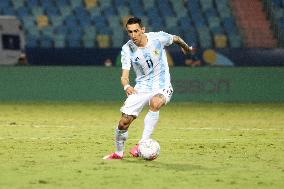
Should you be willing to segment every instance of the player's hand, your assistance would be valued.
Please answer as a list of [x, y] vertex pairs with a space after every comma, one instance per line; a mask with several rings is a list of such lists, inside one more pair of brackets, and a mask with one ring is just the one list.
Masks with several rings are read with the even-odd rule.
[[185, 48], [181, 47], [182, 52], [186, 55], [190, 53], [193, 54], [195, 54], [197, 50], [196, 48], [192, 46], [188, 46], [188, 48]]
[[128, 87], [127, 87], [125, 91], [127, 96], [129, 96], [129, 95], [137, 93], [135, 89], [131, 86], [130, 86]]

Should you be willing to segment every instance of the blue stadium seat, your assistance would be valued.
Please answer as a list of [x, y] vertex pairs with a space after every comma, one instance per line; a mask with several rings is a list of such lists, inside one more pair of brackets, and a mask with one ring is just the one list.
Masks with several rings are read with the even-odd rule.
[[73, 48], [77, 48], [81, 47], [81, 40], [77, 39], [69, 38], [67, 38], [68, 47]]
[[56, 0], [55, 3], [58, 7], [61, 7], [66, 6], [70, 4], [69, 1], [70, 0]]
[[105, 17], [103, 16], [96, 16], [92, 17], [92, 19], [97, 29], [98, 28], [103, 28], [107, 26], [107, 21]]
[[219, 26], [215, 26], [211, 28], [210, 27], [210, 31], [214, 34], [213, 35], [225, 34], [225, 32], [223, 28], [224, 27]]
[[109, 6], [111, 7], [107, 7], [102, 10], [103, 15], [108, 18], [110, 16], [112, 16], [117, 15], [116, 11], [113, 6]]
[[45, 9], [49, 9], [56, 8], [56, 7], [53, 0], [40, 0], [40, 2], [41, 6]]
[[114, 0], [114, 6], [118, 8], [118, 7], [125, 6], [127, 1], [125, 0]]
[[22, 18], [30, 15], [32, 13], [30, 13], [28, 8], [26, 7], [19, 7], [17, 10], [17, 14], [19, 18]]
[[112, 2], [112, 0], [98, 0], [100, 7], [103, 8], [109, 7], [113, 5]]
[[90, 15], [89, 11], [82, 6], [79, 6], [73, 9], [73, 11], [75, 16], [80, 17], [89, 17]]
[[46, 14], [50, 17], [55, 16], [59, 16], [60, 14], [59, 9], [58, 11], [57, 7], [46, 7], [44, 10]]
[[191, 28], [193, 28], [193, 26], [190, 18], [188, 17], [183, 17], [179, 19], [179, 23], [180, 27], [183, 31], [185, 31]]
[[38, 47], [39, 43], [38, 45], [38, 41], [37, 38], [34, 37], [30, 35], [26, 35], [26, 47], [35, 48], [33, 47]]
[[282, 2], [283, 4], [282, 0], [272, 0], [272, 2], [275, 6], [279, 7], [283, 7], [283, 6]]
[[9, 0], [11, 1], [14, 8], [15, 9], [17, 9], [26, 5], [23, 5], [26, 3], [24, 1], [26, 0]]
[[36, 16], [43, 15], [44, 15], [44, 9], [42, 7], [36, 6], [34, 7], [30, 7], [31, 9], [32, 15], [36, 17]]
[[55, 26], [54, 31], [57, 35], [58, 34], [66, 35], [68, 32], [68, 27], [64, 25], [60, 25], [56, 27]]
[[71, 15], [67, 17], [66, 18], [64, 22], [65, 24], [68, 28], [76, 28], [78, 25], [78, 20], [74, 17], [76, 16]]
[[155, 7], [150, 7], [152, 8], [148, 8], [146, 11], [146, 13], [149, 19], [152, 20], [156, 20], [154, 19], [159, 18], [160, 20], [160, 16], [157, 8]]
[[52, 27], [48, 27], [41, 30], [42, 35], [44, 35], [44, 36], [52, 38], [54, 35], [54, 28]]
[[131, 0], [133, 1], [129, 1], [129, 5], [131, 12], [131, 14], [135, 16], [140, 17], [144, 16], [145, 14], [143, 10], [142, 8], [141, 10], [141, 6], [142, 2], [141, 0]]
[[101, 27], [97, 28], [97, 33], [101, 35], [111, 35], [112, 33], [112, 31], [109, 27], [105, 26], [106, 27]]
[[73, 9], [77, 7], [83, 6], [83, 4], [82, 0], [71, 0], [69, 1], [70, 5]]
[[218, 17], [218, 14], [216, 9], [212, 7], [208, 9], [207, 9], [204, 14], [205, 14], [207, 20], [211, 18], [212, 17]]
[[194, 28], [189, 29], [187, 32], [184, 33], [184, 38], [186, 42], [190, 45], [198, 46], [198, 38], [197, 33]]
[[65, 39], [65, 35], [57, 34], [54, 36], [54, 47], [57, 48], [64, 48], [66, 45]]
[[[76, 47], [85, 46], [92, 47], [96, 47], [96, 35], [105, 35], [110, 36], [112, 46], [118, 47], [128, 40], [128, 37], [121, 27], [122, 22], [130, 15], [141, 17], [146, 27], [147, 31], [157, 31], [162, 30], [185, 37], [185, 39], [200, 46], [205, 48], [212, 47], [212, 40], [215, 35], [222, 34], [227, 35], [229, 45], [236, 48], [243, 43], [236, 41], [241, 37], [230, 6], [229, 0], [130, 0], [97, 0], [97, 6], [86, 8], [84, 0], [4, 0], [0, 2], [0, 14], [5, 15], [14, 15], [18, 16], [23, 25], [26, 35], [34, 37], [28, 45], [32, 46], [47, 47], [65, 47], [63, 46]], [[280, 19], [284, 17], [283, 4], [284, 0], [271, 0], [274, 6], [272, 15], [272, 19], [276, 29], [284, 27]], [[42, 15], [48, 16], [49, 24], [46, 28], [37, 28], [35, 18]], [[51, 42], [47, 39], [48, 35], [51, 39]], [[61, 36], [65, 36], [63, 40]]]
[[17, 13], [15, 9], [11, 7], [6, 7], [2, 9], [2, 14], [4, 15], [8, 15], [13, 16], [11, 15], [16, 15], [16, 13]]
[[225, 29], [227, 33], [233, 33], [237, 28], [234, 20], [231, 16], [230, 18], [225, 18], [223, 21], [224, 29]]
[[12, 6], [10, 1], [6, 0], [7, 1], [0, 1], [0, 7], [2, 8], [11, 7]]
[[42, 36], [39, 41], [39, 43], [40, 47], [45, 48], [49, 48], [53, 47], [53, 41], [50, 37], [44, 36]]
[[169, 4], [168, 0], [157, 0], [159, 11], [160, 9], [161, 14], [163, 17], [167, 17], [172, 16], [172, 17], [174, 16], [173, 9], [172, 9], [170, 4]]
[[122, 17], [130, 15], [130, 11], [129, 7], [125, 6], [122, 6], [117, 9], [118, 15], [120, 17]]
[[83, 29], [84, 28], [88, 26], [92, 25], [92, 22], [90, 17], [78, 17], [79, 27], [80, 25]]
[[96, 47], [95, 40], [86, 38], [82, 40], [82, 45], [86, 48], [92, 48]]

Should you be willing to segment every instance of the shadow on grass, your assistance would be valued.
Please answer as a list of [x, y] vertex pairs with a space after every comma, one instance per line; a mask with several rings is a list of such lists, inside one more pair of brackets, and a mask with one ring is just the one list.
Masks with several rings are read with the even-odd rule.
[[205, 170], [209, 170], [209, 168], [198, 165], [187, 164], [183, 163], [168, 163], [156, 161], [147, 161], [140, 159], [136, 159], [132, 160], [124, 159], [123, 162], [128, 164], [130, 163], [142, 165], [145, 167], [147, 167], [157, 169], [161, 169], [177, 171], [192, 171]]

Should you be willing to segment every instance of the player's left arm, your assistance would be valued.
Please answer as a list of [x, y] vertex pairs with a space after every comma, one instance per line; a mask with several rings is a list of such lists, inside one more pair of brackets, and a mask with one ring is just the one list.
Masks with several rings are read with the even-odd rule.
[[194, 48], [193, 50], [193, 47], [189, 46], [181, 37], [174, 35], [173, 36], [173, 43], [174, 43], [180, 46], [183, 53], [185, 54], [189, 54], [189, 53], [193, 52]]

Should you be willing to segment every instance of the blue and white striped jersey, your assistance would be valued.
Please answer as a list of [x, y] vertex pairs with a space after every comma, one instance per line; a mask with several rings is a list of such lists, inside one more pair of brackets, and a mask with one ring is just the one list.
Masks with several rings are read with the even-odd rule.
[[164, 47], [173, 44], [173, 35], [161, 31], [159, 32], [155, 32], [145, 33], [148, 39], [148, 44], [144, 47], [137, 47], [130, 39], [122, 48], [121, 55], [122, 69], [130, 70], [132, 66], [136, 74], [136, 82], [135, 89], [139, 92], [152, 92], [170, 86], [170, 76], [168, 64]]

